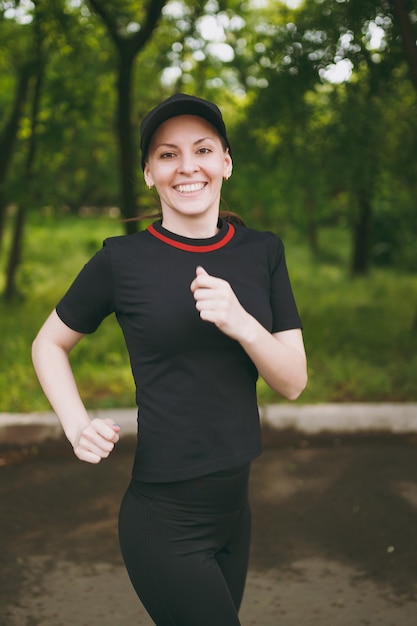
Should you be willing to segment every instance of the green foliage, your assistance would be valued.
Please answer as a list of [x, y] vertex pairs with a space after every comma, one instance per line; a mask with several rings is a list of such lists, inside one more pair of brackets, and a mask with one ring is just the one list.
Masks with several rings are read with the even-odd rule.
[[[33, 211], [45, 206], [60, 208], [64, 206], [76, 210], [85, 205], [110, 206], [118, 203], [118, 182], [116, 173], [117, 151], [112, 130], [115, 98], [113, 70], [114, 64], [103, 29], [85, 11], [85, 7], [54, 0], [46, 0], [37, 7], [36, 22], [42, 34], [42, 52], [45, 62], [43, 85], [37, 127], [37, 149], [30, 198], [25, 198], [21, 183], [30, 129], [31, 105], [27, 106], [21, 121], [13, 166], [7, 181], [6, 200], [11, 203], [26, 202]], [[34, 21], [20, 25], [10, 18], [0, 25], [0, 33], [13, 27], [25, 46], [20, 45], [21, 53], [16, 59], [14, 41], [4, 48], [3, 54], [8, 56], [15, 75], [19, 74], [19, 60], [25, 50], [26, 59], [34, 55]]]
[[[46, 216], [32, 219], [28, 228], [25, 258], [19, 276], [20, 300], [10, 304], [0, 300], [0, 316], [2, 332], [2, 374], [0, 386], [0, 411], [23, 411], [42, 410], [48, 407], [34, 375], [30, 357], [30, 346], [38, 330], [85, 262], [101, 247], [103, 238], [123, 233], [123, 225], [118, 221], [108, 218], [73, 218], [69, 216], [63, 219]], [[133, 406], [134, 395], [129, 366], [125, 353], [122, 338], [115, 319], [107, 319], [93, 337], [87, 337], [74, 352], [73, 363], [83, 396], [89, 406], [106, 406], [115, 402], [120, 406]]]
[[[391, 270], [375, 270], [367, 277], [352, 278], [346, 270], [346, 259], [349, 248], [346, 231], [331, 229], [323, 231], [323, 256], [320, 263], [311, 263], [304, 246], [292, 240], [291, 235], [287, 241], [287, 258], [294, 289], [304, 324], [304, 337], [309, 364], [309, 385], [301, 397], [300, 402], [415, 401], [417, 397], [415, 382], [417, 375], [417, 332], [415, 326], [415, 318], [417, 306], [417, 277], [411, 274], [400, 274]], [[260, 388], [264, 401], [274, 401], [279, 399], [261, 383]]]
[[[309, 363], [309, 386], [298, 402], [355, 401], [416, 401], [417, 353], [417, 333], [413, 326], [417, 302], [417, 277], [382, 269], [374, 270], [369, 277], [352, 280], [345, 269], [349, 246], [347, 230], [330, 229], [323, 232], [321, 261], [312, 262], [308, 249], [294, 230], [284, 234], [290, 275], [304, 324], [304, 334]], [[34, 374], [30, 359], [30, 346], [36, 332], [83, 265], [100, 247], [103, 238], [123, 233], [123, 224], [110, 218], [50, 217], [31, 219], [27, 233], [26, 251], [19, 279], [21, 300], [10, 305], [0, 301], [0, 323], [2, 330], [0, 393], [0, 411], [19, 411], [48, 410], [48, 406]], [[122, 334], [114, 318], [108, 318], [95, 334], [84, 338], [72, 353], [72, 361], [83, 398], [89, 408], [134, 406], [134, 389]], [[260, 381], [259, 386], [260, 402], [269, 402], [281, 400]]]
[[[123, 230], [122, 225], [106, 219], [56, 219], [57, 214], [82, 213], [85, 207], [120, 207], [119, 150], [115, 136], [116, 87], [121, 55], [114, 41], [127, 47], [142, 34], [147, 8], [164, 6], [162, 17], [136, 63], [132, 89], [132, 138], [137, 147], [139, 120], [155, 102], [179, 89], [215, 100], [223, 109], [232, 141], [235, 170], [223, 193], [226, 205], [256, 227], [279, 231], [287, 242], [289, 263], [305, 327], [305, 337], [310, 366], [310, 385], [300, 401], [353, 400], [415, 400], [416, 358], [416, 277], [406, 274], [417, 267], [415, 198], [417, 194], [417, 101], [396, 15], [389, 0], [306, 0], [294, 11], [281, 2], [241, 3], [236, 0], [164, 2], [42, 0], [35, 5], [0, 1], [0, 145], [23, 67], [34, 58], [35, 42], [41, 42], [44, 76], [37, 127], [37, 147], [30, 186], [22, 183], [31, 129], [31, 101], [24, 110], [7, 179], [0, 190], [7, 204], [24, 203], [31, 213], [17, 286], [22, 299], [12, 305], [0, 304], [0, 317], [3, 334], [0, 397], [3, 410], [29, 410], [47, 407], [32, 371], [28, 350], [35, 332], [83, 262], [98, 248], [103, 237]], [[114, 320], [108, 320], [93, 338], [86, 338], [74, 352], [73, 361], [88, 406], [132, 405], [133, 390], [121, 335]], [[365, 229], [369, 254], [374, 266], [368, 277], [352, 280], [348, 271], [361, 201], [373, 214]], [[328, 71], [343, 59], [352, 65], [352, 79], [339, 85], [328, 81]], [[36, 14], [36, 20], [12, 18], [13, 5]], [[110, 15], [115, 31], [98, 18], [97, 6]], [[410, 27], [415, 30], [415, 0], [407, 4]], [[150, 196], [139, 196], [138, 206], [150, 209]], [[10, 232], [3, 245], [2, 267], [10, 244]], [[261, 400], [271, 399], [271, 393], [260, 383]], [[374, 30], [379, 28], [380, 44], [371, 41]], [[229, 55], [227, 61], [218, 54], [220, 44]]]
[[[150, 39], [138, 55], [132, 74], [132, 120], [128, 120], [133, 156], [137, 160], [139, 121], [150, 107], [177, 89], [214, 99], [224, 112], [233, 144], [234, 175], [223, 191], [228, 207], [261, 228], [295, 228], [318, 257], [321, 253], [321, 229], [329, 225], [348, 227], [355, 233], [361, 203], [371, 207], [372, 219], [366, 226], [367, 252], [374, 265], [411, 270], [416, 264], [416, 198], [417, 103], [393, 5], [387, 0], [303, 2], [293, 11], [283, 2], [240, 3], [236, 0], [159, 2], [45, 0], [29, 6], [42, 35], [42, 49], [45, 65], [40, 110], [38, 116], [36, 150], [30, 186], [22, 183], [30, 136], [31, 102], [25, 108], [12, 162], [2, 191], [7, 204], [25, 204], [30, 212], [43, 210], [80, 212], [86, 207], [123, 207], [118, 139], [116, 135], [117, 84], [122, 70], [120, 47], [130, 47], [147, 25], [148, 8], [164, 8]], [[22, 66], [33, 54], [35, 35], [34, 21], [13, 19], [11, 8], [19, 2], [0, 2], [0, 137], [12, 107], [13, 95]], [[328, 81], [328, 70], [342, 60], [352, 63], [351, 80], [337, 84]], [[145, 212], [150, 209], [149, 197], [138, 184], [132, 202]], [[134, 183], [141, 180], [141, 171], [130, 171], [124, 160], [123, 176]], [[376, 28], [381, 36], [380, 46], [371, 40]], [[415, 29], [414, 13], [409, 12], [411, 27]], [[103, 20], [97, 7], [110, 19]]]

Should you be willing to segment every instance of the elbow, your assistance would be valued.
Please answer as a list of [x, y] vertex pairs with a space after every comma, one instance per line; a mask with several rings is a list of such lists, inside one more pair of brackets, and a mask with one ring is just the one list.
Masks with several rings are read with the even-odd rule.
[[34, 339], [33, 339], [31, 347], [31, 352], [32, 356], [38, 352], [41, 348], [41, 343], [42, 345], [45, 339], [44, 333], [42, 331], [42, 327], [38, 332]]
[[31, 348], [31, 359], [34, 368], [36, 372], [41, 362], [46, 349], [47, 349], [47, 345], [41, 331], [35, 338], [32, 343]]
[[285, 398], [290, 401], [294, 401], [298, 399], [306, 387], [308, 379], [307, 372], [305, 375], [297, 381], [297, 383], [287, 389], [286, 393], [284, 395]]
[[287, 377], [287, 384], [283, 396], [290, 401], [294, 401], [298, 399], [306, 387], [308, 380], [308, 373], [307, 360], [304, 349], [297, 355], [298, 359], [292, 361], [292, 367], [289, 369]]

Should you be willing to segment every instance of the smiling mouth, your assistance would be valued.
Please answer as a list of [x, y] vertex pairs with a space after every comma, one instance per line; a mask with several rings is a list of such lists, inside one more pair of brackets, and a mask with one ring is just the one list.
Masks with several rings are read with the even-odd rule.
[[191, 194], [202, 190], [206, 185], [206, 183], [194, 183], [190, 184], [183, 184], [177, 185], [173, 188], [177, 191], [183, 194]]

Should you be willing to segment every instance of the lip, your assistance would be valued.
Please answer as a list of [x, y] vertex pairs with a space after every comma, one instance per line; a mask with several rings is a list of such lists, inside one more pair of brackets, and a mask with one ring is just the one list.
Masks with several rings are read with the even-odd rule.
[[195, 182], [191, 183], [181, 183], [174, 186], [175, 191], [183, 195], [189, 196], [196, 194], [200, 192], [207, 186], [207, 182]]

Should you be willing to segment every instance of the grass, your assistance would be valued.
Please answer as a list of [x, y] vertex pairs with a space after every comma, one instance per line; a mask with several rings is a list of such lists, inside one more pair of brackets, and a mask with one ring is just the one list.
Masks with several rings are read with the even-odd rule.
[[[417, 332], [413, 325], [417, 311], [417, 277], [386, 270], [375, 270], [367, 277], [352, 279], [347, 272], [348, 238], [343, 230], [322, 231], [322, 260], [313, 262], [305, 245], [289, 232], [285, 236], [288, 263], [294, 289], [304, 324], [304, 335], [309, 364], [309, 384], [298, 403], [343, 402], [417, 401]], [[24, 258], [19, 274], [20, 298], [11, 304], [0, 300], [0, 326], [2, 331], [0, 389], [0, 412], [22, 412], [50, 409], [35, 377], [30, 359], [30, 345], [38, 329], [82, 265], [100, 246], [105, 237], [121, 233], [124, 229], [120, 223], [109, 218], [51, 218], [32, 219], [26, 231]], [[134, 389], [122, 335], [115, 320], [109, 317], [93, 336], [85, 338], [73, 351], [72, 361], [82, 395], [88, 408], [125, 407], [134, 406]], [[261, 380], [258, 386], [260, 403], [281, 401]]]

